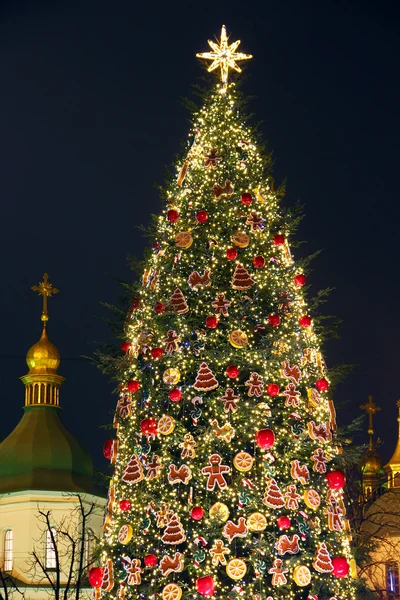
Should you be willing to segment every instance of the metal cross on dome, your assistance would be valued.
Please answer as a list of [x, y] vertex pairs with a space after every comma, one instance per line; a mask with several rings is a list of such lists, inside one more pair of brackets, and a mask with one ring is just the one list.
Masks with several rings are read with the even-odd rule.
[[211, 72], [218, 68], [221, 70], [221, 80], [224, 85], [227, 84], [229, 69], [232, 69], [240, 73], [243, 70], [238, 66], [237, 61], [247, 60], [252, 58], [252, 55], [241, 53], [236, 51], [241, 42], [242, 41], [238, 40], [229, 45], [225, 25], [223, 25], [221, 31], [221, 35], [219, 43], [209, 40], [207, 41], [213, 52], [196, 53], [196, 57], [207, 60], [213, 60], [207, 71]]
[[43, 306], [41, 318], [42, 321], [45, 325], [49, 318], [48, 315], [47, 298], [55, 294], [59, 293], [59, 290], [52, 285], [48, 280], [48, 275], [46, 272], [43, 276], [43, 281], [36, 285], [31, 288], [33, 291], [37, 291], [39, 295], [41, 295], [43, 299]]

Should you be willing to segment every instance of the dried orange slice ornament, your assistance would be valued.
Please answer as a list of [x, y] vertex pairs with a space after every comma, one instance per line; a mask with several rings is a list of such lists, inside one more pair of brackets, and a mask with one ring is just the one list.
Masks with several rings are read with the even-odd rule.
[[209, 513], [211, 518], [221, 522], [225, 522], [228, 520], [229, 516], [229, 508], [224, 503], [218, 502], [217, 501], [210, 509]]
[[169, 583], [171, 584], [168, 584], [163, 588], [162, 595], [163, 600], [180, 600], [182, 596], [182, 591], [181, 587], [173, 583]]
[[293, 574], [293, 578], [295, 582], [298, 586], [303, 587], [309, 585], [311, 582], [311, 573], [309, 569], [306, 565], [299, 565], [294, 568]]
[[245, 562], [241, 559], [235, 558], [229, 561], [226, 567], [226, 571], [228, 575], [231, 579], [238, 580], [243, 578], [247, 571], [247, 567]]
[[175, 421], [172, 416], [167, 415], [163, 415], [159, 420], [157, 426], [157, 432], [163, 435], [169, 435], [174, 431], [175, 425]]
[[244, 348], [248, 343], [248, 337], [246, 333], [240, 330], [234, 330], [230, 333], [229, 337], [229, 341], [232, 346], [236, 348]]
[[176, 246], [183, 249], [189, 249], [193, 242], [193, 238], [191, 234], [188, 232], [180, 232], [176, 235], [175, 240], [175, 242]]
[[133, 536], [133, 530], [132, 526], [128, 524], [123, 524], [119, 530], [118, 535], [118, 542], [124, 545], [129, 543]]
[[235, 455], [234, 460], [233, 458], [233, 463], [236, 469], [241, 472], [245, 472], [251, 470], [254, 462], [254, 458], [247, 452], [241, 451]]
[[249, 236], [245, 233], [241, 232], [237, 232], [231, 236], [231, 240], [234, 245], [241, 248], [244, 248], [248, 246], [250, 242], [250, 240]]
[[175, 385], [179, 382], [180, 378], [180, 373], [179, 369], [175, 368], [168, 368], [163, 374], [163, 380], [164, 384], [171, 385]]
[[313, 489], [309, 489], [304, 492], [304, 501], [307, 506], [312, 509], [317, 509], [320, 505], [321, 500], [319, 495], [317, 491]]
[[250, 515], [246, 520], [246, 524], [249, 530], [253, 532], [260, 532], [265, 530], [267, 526], [267, 519], [262, 513], [256, 512]]

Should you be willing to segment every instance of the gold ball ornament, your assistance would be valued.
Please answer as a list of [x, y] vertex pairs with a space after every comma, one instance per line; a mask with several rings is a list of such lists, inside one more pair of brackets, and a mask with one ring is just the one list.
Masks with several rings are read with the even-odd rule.
[[176, 246], [183, 249], [187, 249], [190, 248], [193, 242], [193, 238], [191, 234], [188, 232], [180, 232], [176, 235], [175, 240], [175, 242]]
[[240, 248], [244, 248], [248, 246], [250, 242], [250, 240], [249, 236], [245, 233], [241, 232], [237, 232], [231, 236], [231, 240], [234, 245]]
[[246, 524], [249, 530], [253, 532], [261, 532], [265, 530], [267, 526], [267, 519], [262, 513], [256, 512], [250, 515], [246, 520]]
[[175, 368], [169, 368], [164, 372], [163, 376], [163, 380], [164, 384], [169, 385], [175, 385], [179, 382], [180, 378], [180, 373], [179, 369]]
[[242, 451], [237, 453], [233, 459], [233, 463], [236, 469], [241, 472], [245, 472], [250, 471], [252, 467], [254, 462], [254, 458], [247, 452]]
[[232, 346], [236, 348], [244, 348], [248, 343], [248, 337], [246, 333], [240, 330], [233, 330], [229, 335], [229, 341]]
[[309, 585], [311, 581], [311, 573], [309, 568], [305, 565], [297, 565], [294, 569], [293, 574], [293, 578], [295, 582], [298, 586], [303, 587]]
[[119, 530], [118, 535], [118, 542], [124, 545], [128, 544], [131, 540], [133, 536], [133, 530], [132, 526], [128, 524], [123, 524]]
[[181, 587], [173, 583], [169, 583], [163, 588], [162, 595], [163, 600], [180, 600], [182, 596], [182, 591]]
[[159, 434], [166, 435], [170, 435], [174, 430], [175, 426], [175, 422], [174, 418], [168, 415], [163, 415], [159, 420], [157, 424], [157, 430]]
[[210, 518], [214, 519], [220, 522], [225, 522], [228, 520], [229, 516], [229, 509], [226, 504], [219, 502], [217, 502], [211, 507], [209, 512]]
[[243, 578], [247, 571], [247, 567], [245, 562], [241, 559], [235, 558], [229, 561], [226, 567], [226, 571], [228, 575], [231, 579], [238, 580]]

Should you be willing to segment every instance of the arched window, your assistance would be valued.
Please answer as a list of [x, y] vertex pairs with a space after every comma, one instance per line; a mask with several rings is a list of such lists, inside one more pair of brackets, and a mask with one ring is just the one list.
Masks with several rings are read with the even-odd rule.
[[[46, 569], [56, 569], [57, 564], [56, 563], [56, 550], [55, 545], [57, 541], [56, 536], [56, 531], [53, 527], [51, 530], [47, 530], [46, 535], [46, 544], [45, 553], [46, 557], [45, 559]], [[52, 542], [54, 538], [54, 543]]]
[[389, 598], [393, 597], [397, 597], [400, 591], [399, 580], [399, 563], [392, 561], [387, 563], [386, 564], [386, 590]]
[[12, 571], [13, 565], [13, 530], [9, 529], [5, 531], [4, 542], [4, 569], [6, 572]]

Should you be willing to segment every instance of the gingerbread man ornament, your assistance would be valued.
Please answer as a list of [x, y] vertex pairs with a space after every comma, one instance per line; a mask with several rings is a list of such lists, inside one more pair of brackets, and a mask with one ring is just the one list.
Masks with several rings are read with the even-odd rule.
[[267, 573], [272, 574], [272, 586], [278, 586], [283, 585], [287, 583], [287, 579], [285, 575], [289, 572], [289, 569], [283, 567], [283, 560], [278, 558], [274, 560], [273, 565]]
[[167, 337], [164, 341], [165, 347], [165, 353], [170, 356], [179, 349], [178, 343], [179, 339], [177, 332], [174, 330], [169, 330], [167, 333]]
[[223, 540], [219, 539], [215, 539], [213, 547], [209, 551], [212, 558], [212, 562], [213, 566], [218, 566], [219, 564], [226, 565], [227, 563], [225, 555], [230, 553], [230, 549], [225, 546]]
[[212, 303], [212, 307], [215, 309], [215, 313], [218, 314], [225, 316], [229, 316], [229, 314], [228, 309], [231, 304], [231, 301], [227, 300], [224, 293], [218, 293], [216, 297], [216, 300]]
[[322, 448], [318, 448], [316, 449], [315, 449], [311, 458], [314, 461], [313, 468], [314, 471], [322, 474], [326, 472], [326, 464], [328, 461]]
[[238, 409], [238, 402], [240, 401], [240, 397], [236, 394], [232, 388], [227, 388], [224, 395], [220, 399], [224, 404], [224, 412], [227, 413], [231, 412], [236, 413]]
[[230, 467], [226, 465], [221, 465], [222, 459], [220, 455], [216, 454], [212, 454], [209, 458], [209, 466], [203, 467], [202, 472], [203, 474], [208, 476], [207, 484], [207, 488], [209, 491], [213, 491], [216, 485], [221, 489], [227, 488], [227, 483], [223, 475], [230, 472]]
[[263, 393], [264, 382], [260, 378], [259, 374], [256, 372], [252, 372], [249, 380], [245, 382], [245, 386], [249, 387], [248, 394], [249, 397], [261, 397]]

